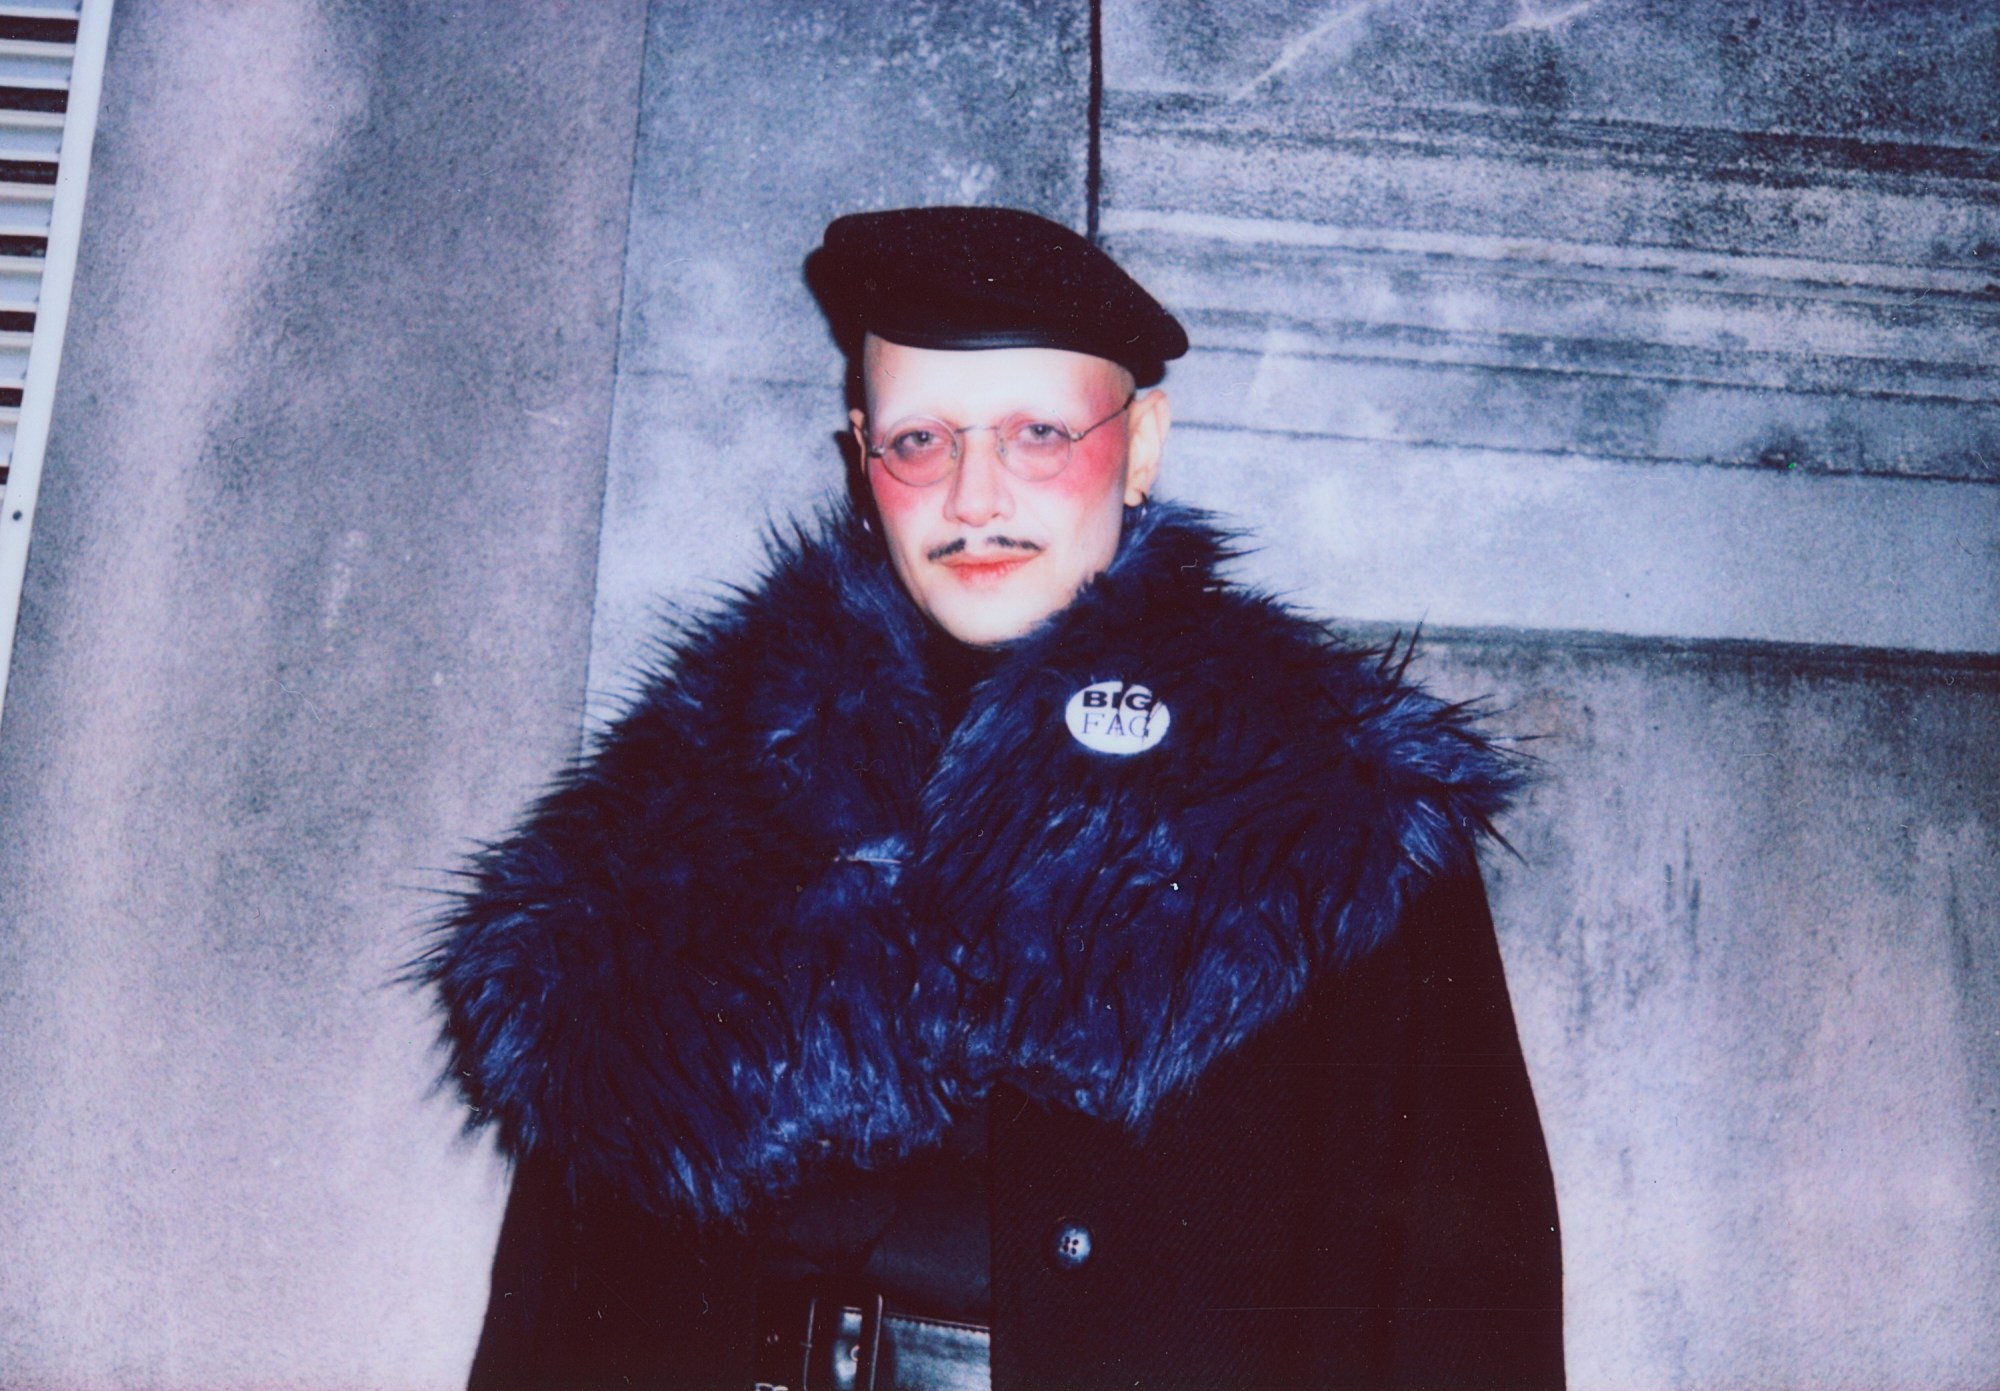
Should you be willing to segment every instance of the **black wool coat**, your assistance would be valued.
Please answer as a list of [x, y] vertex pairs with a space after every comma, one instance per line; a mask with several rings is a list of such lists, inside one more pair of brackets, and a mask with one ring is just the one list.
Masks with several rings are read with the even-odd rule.
[[[1553, 1185], [1476, 864], [1475, 846], [1516, 785], [1516, 771], [1466, 717], [1405, 680], [1401, 667], [1218, 577], [1226, 543], [1198, 513], [1158, 504], [1129, 522], [1116, 560], [1062, 613], [1005, 652], [954, 724], [939, 707], [922, 620], [866, 530], [846, 514], [779, 544], [766, 579], [672, 639], [628, 712], [531, 812], [518, 832], [479, 855], [421, 970], [443, 1000], [453, 1078], [517, 1164], [474, 1385], [747, 1386], [758, 1304], [757, 1251], [772, 1204], [806, 1186], [919, 1160], [942, 1143], [955, 1111], [986, 1110], [995, 1387], [1559, 1386], [1562, 1382], [1560, 1253]], [[1083, 1224], [1093, 1239], [1082, 1265], [1051, 1260], [1054, 1233]]]

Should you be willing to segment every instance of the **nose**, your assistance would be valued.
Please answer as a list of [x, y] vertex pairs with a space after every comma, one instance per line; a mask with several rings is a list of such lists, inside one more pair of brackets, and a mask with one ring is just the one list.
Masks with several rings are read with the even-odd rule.
[[961, 433], [961, 455], [945, 499], [945, 514], [948, 519], [973, 527], [983, 526], [997, 519], [1011, 517], [1013, 508], [1008, 476], [997, 450], [997, 431], [985, 429]]

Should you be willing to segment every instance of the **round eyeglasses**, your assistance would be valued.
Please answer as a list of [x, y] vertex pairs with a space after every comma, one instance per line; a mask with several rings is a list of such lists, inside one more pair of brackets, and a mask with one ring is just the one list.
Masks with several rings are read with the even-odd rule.
[[953, 472], [963, 456], [963, 436], [981, 430], [993, 430], [998, 457], [1009, 472], [1026, 481], [1045, 481], [1061, 473], [1071, 460], [1073, 446], [1105, 424], [1125, 413], [1137, 398], [1134, 392], [1114, 412], [1079, 431], [1073, 431], [1058, 417], [1019, 412], [993, 425], [957, 427], [931, 417], [906, 417], [890, 429], [884, 442], [866, 449], [868, 458], [881, 460], [890, 475], [908, 486], [925, 487], [941, 481]]

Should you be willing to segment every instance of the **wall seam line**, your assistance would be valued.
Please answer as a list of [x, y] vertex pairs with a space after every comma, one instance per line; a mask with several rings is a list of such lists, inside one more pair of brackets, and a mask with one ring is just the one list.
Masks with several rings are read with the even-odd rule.
[[1089, 81], [1087, 110], [1086, 235], [1093, 244], [1100, 242], [1101, 145], [1104, 75], [1103, 71], [1102, 0], [1090, 0], [1089, 23]]

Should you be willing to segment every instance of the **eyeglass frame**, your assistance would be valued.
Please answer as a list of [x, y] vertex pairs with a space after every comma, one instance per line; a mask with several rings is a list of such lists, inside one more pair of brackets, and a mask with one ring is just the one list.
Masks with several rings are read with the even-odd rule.
[[[928, 482], [914, 483], [902, 478], [886, 458], [889, 443], [865, 446], [864, 458], [880, 460], [890, 475], [906, 486], [923, 488], [934, 487], [950, 478], [962, 464], [964, 456], [963, 437], [971, 432], [988, 430], [996, 432], [996, 456], [1012, 476], [1028, 482], [1045, 482], [1061, 475], [1069, 466], [1075, 446], [1096, 430], [1129, 411], [1138, 398], [1136, 388], [1117, 409], [1082, 430], [1073, 432], [1060, 417], [1038, 417], [1032, 412], [1014, 412], [996, 423], [974, 426], [956, 426], [937, 417], [918, 414], [899, 418], [893, 425], [898, 428], [914, 421], [928, 421], [943, 427], [950, 437], [951, 467]], [[1062, 467], [1040, 478], [1019, 472], [1008, 460], [1005, 439], [998, 432], [1013, 420], [1024, 417], [1031, 422], [1060, 425], [1071, 450]]]

